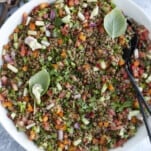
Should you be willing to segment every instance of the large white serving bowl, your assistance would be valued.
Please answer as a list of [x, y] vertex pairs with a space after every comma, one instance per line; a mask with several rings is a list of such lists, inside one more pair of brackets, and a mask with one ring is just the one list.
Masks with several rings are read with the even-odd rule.
[[[34, 7], [43, 2], [52, 2], [55, 0], [32, 0], [19, 9], [9, 18], [1, 28], [0, 31], [0, 64], [2, 64], [1, 58], [2, 52], [2, 46], [8, 42], [8, 38], [9, 36], [13, 31], [16, 26], [21, 22], [23, 12], [29, 13]], [[7, 111], [0, 105], [0, 122], [10, 135], [23, 147], [28, 151], [40, 151], [26, 136], [25, 134], [16, 130], [15, 126], [11, 120], [7, 117]], [[125, 14], [130, 17], [137, 21], [140, 24], [142, 24], [146, 26], [151, 33], [151, 21], [144, 13], [135, 3], [130, 0], [113, 0], [113, 1], [118, 7], [122, 9]], [[127, 142], [123, 147], [112, 150], [113, 151], [151, 151], [151, 146], [148, 139], [146, 131], [144, 126], [142, 126], [138, 131], [135, 137], [134, 137]]]

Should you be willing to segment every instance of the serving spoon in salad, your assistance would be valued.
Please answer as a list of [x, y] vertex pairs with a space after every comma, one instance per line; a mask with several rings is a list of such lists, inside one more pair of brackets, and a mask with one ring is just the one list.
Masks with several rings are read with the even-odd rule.
[[130, 48], [124, 48], [123, 51], [123, 58], [125, 61], [125, 69], [132, 84], [137, 96], [138, 102], [140, 107], [140, 111], [142, 115], [144, 123], [146, 127], [146, 129], [151, 143], [151, 128], [149, 124], [147, 118], [148, 120], [148, 116], [146, 112], [147, 111], [151, 116], [151, 110], [145, 100], [142, 93], [141, 92], [136, 82], [134, 77], [130, 66], [131, 66], [131, 58], [134, 52], [134, 51], [137, 47], [138, 41], [138, 37], [136, 33], [132, 38], [130, 42]]

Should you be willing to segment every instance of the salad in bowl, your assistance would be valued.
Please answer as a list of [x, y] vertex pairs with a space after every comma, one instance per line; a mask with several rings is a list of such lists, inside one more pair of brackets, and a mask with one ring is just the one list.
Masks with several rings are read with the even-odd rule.
[[[126, 13], [128, 8], [124, 9], [123, 4], [132, 4], [128, 1], [122, 3], [118, 0], [114, 1], [120, 8], [110, 1], [99, 0], [58, 0], [53, 3], [45, 0], [39, 1], [32, 1], [25, 5], [6, 22], [0, 32], [1, 34], [5, 32], [4, 39], [0, 38], [1, 43], [0, 45], [2, 60], [0, 72], [0, 79], [1, 83], [0, 92], [0, 101], [1, 105], [0, 110], [1, 115], [0, 120], [3, 125], [18, 142], [28, 150], [33, 151], [39, 150], [52, 151], [107, 151], [124, 145], [132, 137], [137, 138], [136, 134], [142, 124], [142, 118], [140, 114], [137, 98], [124, 68], [125, 62], [123, 58], [123, 48], [130, 48], [130, 42], [132, 37], [137, 34], [138, 38], [138, 44], [134, 51], [131, 64], [131, 69], [136, 81], [148, 104], [151, 104], [151, 77], [150, 73], [151, 69], [150, 63], [151, 57], [151, 42], [149, 38], [149, 22], [147, 16], [144, 20], [144, 23], [139, 21], [139, 17], [133, 17], [134, 14], [130, 15]], [[8, 24], [14, 19], [12, 27]], [[137, 11], [137, 6], [133, 6]], [[7, 32], [5, 28], [10, 28]], [[139, 16], [146, 16], [138, 9], [143, 14]]]

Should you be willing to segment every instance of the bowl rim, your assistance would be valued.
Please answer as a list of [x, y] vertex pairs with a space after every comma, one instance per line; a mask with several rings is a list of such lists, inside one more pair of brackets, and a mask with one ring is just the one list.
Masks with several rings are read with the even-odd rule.
[[[30, 151], [40, 151], [34, 143], [28, 140], [27, 140], [28, 138], [22, 132], [18, 132], [16, 128], [15, 127], [14, 123], [7, 117], [7, 111], [2, 106], [0, 102], [0, 114], [1, 114], [0, 118], [0, 122], [1, 124], [11, 137], [25, 149]], [[22, 6], [14, 13], [10, 16], [2, 26], [0, 29], [0, 35], [2, 35], [11, 24], [13, 20], [14, 25], [12, 25], [9, 35], [11, 32], [16, 26], [16, 25], [20, 23], [18, 20], [14, 20], [16, 16], [21, 13], [22, 15], [24, 11], [25, 13], [26, 7], [28, 10], [32, 10], [33, 8], [41, 3], [46, 2], [52, 3], [55, 1], [53, 0], [39, 0], [37, 3], [37, 0], [30, 0], [30, 1]], [[135, 3], [131, 0], [123, 0], [121, 1], [126, 1], [136, 9], [143, 15], [145, 16], [147, 20], [151, 22], [151, 21], [147, 15], [145, 13], [142, 8], [141, 8]], [[4, 45], [3, 41], [1, 45], [0, 43], [0, 56], [1, 58], [2, 50], [2, 45]], [[114, 4], [122, 0], [113, 0]], [[123, 151], [125, 150], [119, 149], [119, 150], [117, 149], [113, 151]], [[151, 31], [151, 26], [147, 28]], [[144, 137], [142, 140], [145, 139]], [[21, 22], [21, 17], [20, 20]], [[0, 40], [2, 39], [1, 37]], [[25, 140], [26, 137], [27, 139]], [[12, 126], [13, 124], [13, 128]], [[6, 120], [8, 121], [5, 121]], [[144, 130], [144, 127], [143, 128]], [[30, 147], [30, 150], [29, 149]]]

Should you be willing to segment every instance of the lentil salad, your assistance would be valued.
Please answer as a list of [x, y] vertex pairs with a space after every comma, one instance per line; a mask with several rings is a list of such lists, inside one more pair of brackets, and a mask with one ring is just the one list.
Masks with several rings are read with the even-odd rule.
[[[147, 100], [150, 100], [150, 84], [151, 80], [150, 73], [150, 42], [148, 39], [148, 30], [132, 21], [132, 25], [129, 25], [125, 34], [113, 40], [106, 33], [103, 26], [103, 18], [114, 6], [109, 2], [104, 1], [96, 2], [98, 1], [88, 2], [75, 0], [61, 3], [50, 4], [42, 4], [34, 9], [29, 15], [24, 14], [23, 21], [14, 31], [10, 37], [9, 43], [4, 46], [3, 57], [4, 63], [1, 70], [1, 81], [2, 85], [0, 98], [2, 105], [8, 109], [8, 115], [14, 122], [18, 129], [25, 132], [29, 138], [34, 141], [37, 145], [46, 150], [105, 150], [120, 146], [136, 133], [137, 127], [141, 124], [141, 120], [138, 116], [139, 112], [139, 107], [133, 90], [125, 72], [123, 67], [124, 63], [122, 56], [122, 49], [129, 45], [129, 41], [134, 33], [133, 27], [134, 25], [139, 36], [139, 43], [138, 48], [135, 52], [132, 64], [133, 73], [139, 84]], [[41, 101], [37, 104], [30, 94], [28, 83], [32, 76], [45, 70], [49, 73], [50, 83], [46, 93], [41, 97]], [[91, 18], [91, 14], [97, 5], [99, 8], [99, 12]]]

